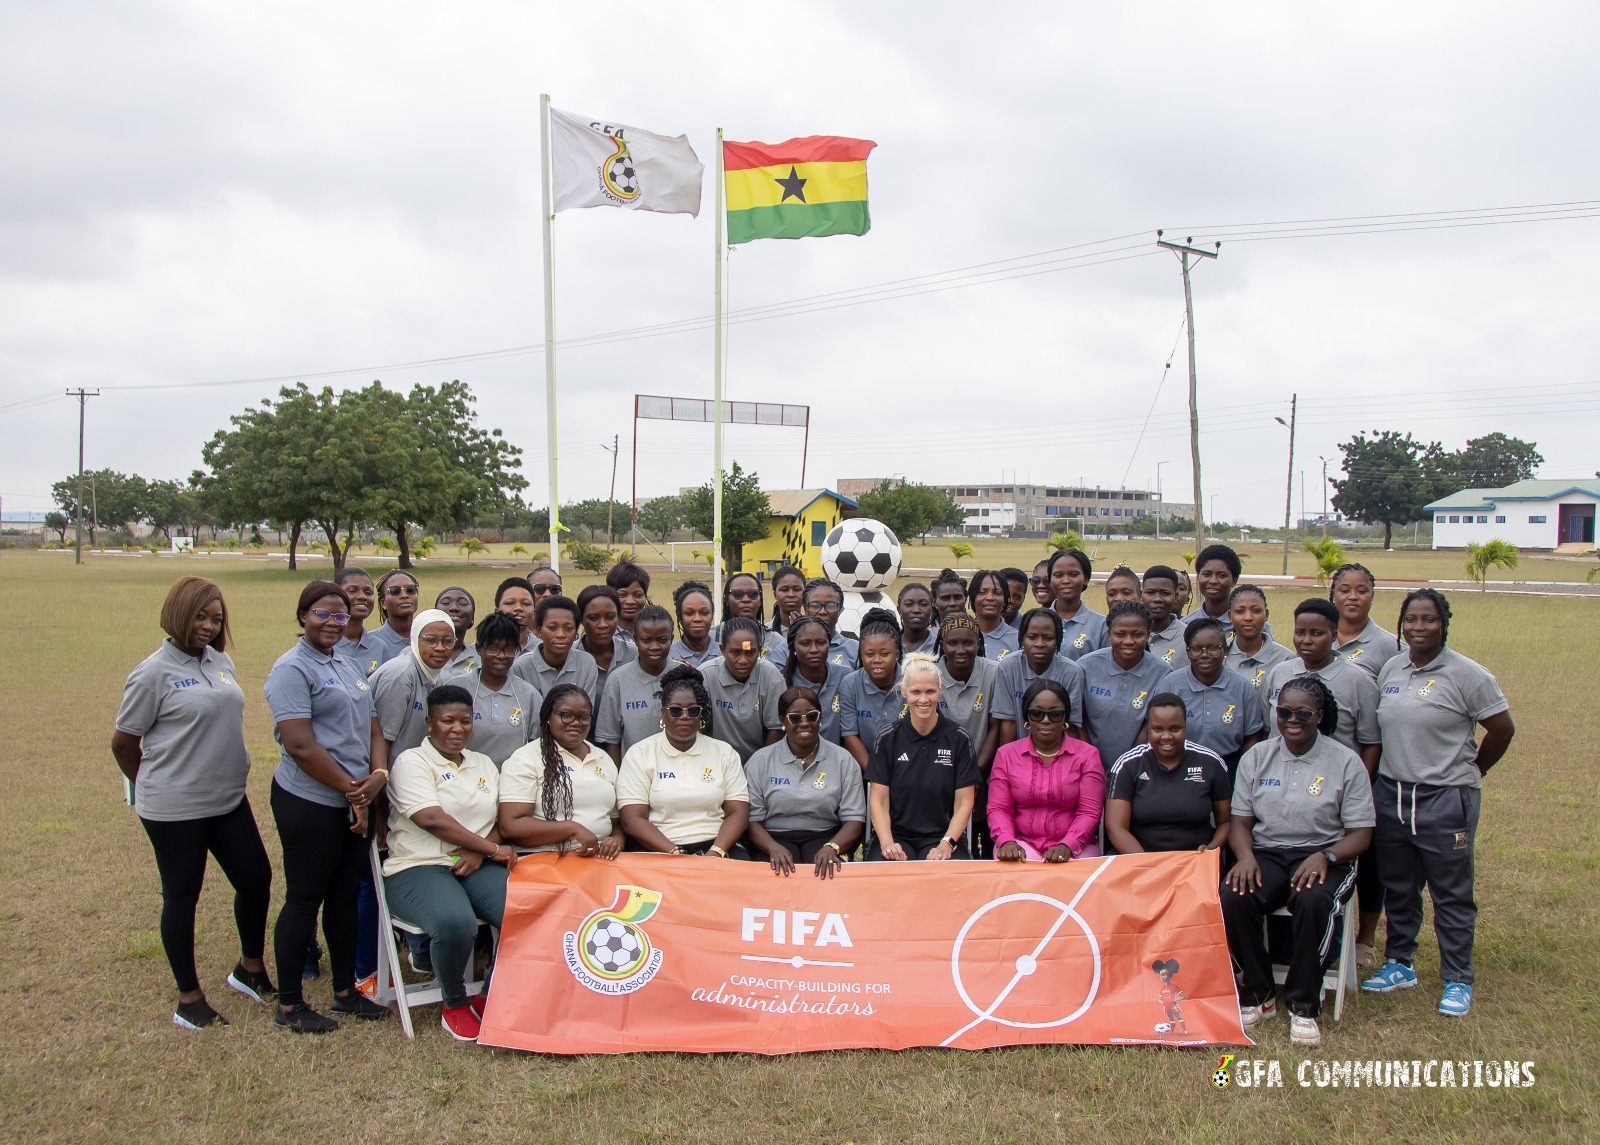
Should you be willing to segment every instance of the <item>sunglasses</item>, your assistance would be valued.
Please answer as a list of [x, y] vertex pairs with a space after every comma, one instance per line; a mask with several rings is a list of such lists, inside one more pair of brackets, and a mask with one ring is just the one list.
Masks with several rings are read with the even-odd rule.
[[737, 600], [760, 600], [762, 596], [761, 590], [735, 590], [728, 590], [729, 598]]
[[555, 594], [559, 595], [562, 589], [561, 581], [552, 585], [548, 584], [536, 584], [532, 585], [532, 591], [534, 596], [549, 594]]
[[1278, 719], [1287, 723], [1298, 723], [1302, 724], [1311, 723], [1320, 718], [1320, 714], [1312, 709], [1277, 706], [1276, 713]]
[[1065, 709], [1048, 709], [1031, 708], [1026, 710], [1025, 715], [1028, 721], [1035, 723], [1064, 723], [1067, 715]]
[[682, 705], [673, 704], [667, 706], [666, 710], [669, 715], [676, 719], [685, 718], [699, 718], [704, 710], [700, 704]]
[[1032, 576], [1028, 578], [1028, 583], [1034, 587], [1040, 587], [1049, 584], [1049, 578], [1040, 576]]
[[348, 623], [350, 618], [347, 612], [335, 612], [322, 608], [313, 608], [309, 610], [309, 615], [321, 622], [333, 622], [343, 625]]
[[418, 594], [419, 590], [417, 586], [413, 585], [394, 585], [386, 587], [385, 591], [386, 595], [393, 597], [404, 596], [414, 596]]
[[820, 722], [821, 712], [813, 710], [808, 712], [786, 714], [783, 718], [789, 725], [797, 727], [808, 724], [816, 724]]

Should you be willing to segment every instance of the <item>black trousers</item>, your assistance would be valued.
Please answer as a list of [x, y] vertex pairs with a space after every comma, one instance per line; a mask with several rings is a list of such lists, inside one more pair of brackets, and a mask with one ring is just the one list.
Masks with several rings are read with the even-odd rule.
[[286, 897], [275, 924], [274, 941], [281, 1004], [291, 1006], [302, 1001], [301, 972], [320, 908], [333, 990], [337, 995], [353, 989], [357, 930], [357, 900], [363, 866], [368, 863], [367, 840], [351, 831], [349, 807], [331, 807], [296, 796], [274, 783], [270, 799], [281, 843]]
[[1292, 917], [1291, 953], [1284, 988], [1285, 1004], [1292, 1013], [1315, 1018], [1320, 1012], [1323, 974], [1332, 958], [1340, 915], [1355, 888], [1355, 864], [1347, 862], [1329, 866], [1325, 881], [1295, 892], [1290, 886], [1290, 876], [1313, 850], [1272, 850], [1257, 848], [1254, 852], [1261, 875], [1261, 886], [1243, 895], [1224, 883], [1219, 893], [1229, 946], [1242, 1006], [1256, 1006], [1273, 997], [1275, 987], [1271, 958], [1264, 939], [1264, 918], [1286, 905]]
[[1414, 957], [1423, 920], [1422, 896], [1425, 887], [1433, 904], [1433, 921], [1440, 954], [1440, 972], [1444, 981], [1474, 982], [1473, 951], [1476, 921], [1474, 848], [1481, 807], [1481, 790], [1471, 787], [1400, 784], [1382, 777], [1375, 788], [1377, 822], [1374, 838], [1379, 856], [1378, 867], [1386, 893], [1387, 929], [1386, 957], [1410, 964]]
[[[769, 832], [774, 841], [779, 843], [789, 852], [792, 859], [798, 863], [812, 863], [823, 845], [831, 841], [839, 833], [837, 828], [818, 832]], [[750, 857], [758, 861], [766, 861], [764, 856], [751, 852]]]
[[247, 798], [231, 811], [222, 815], [182, 821], [140, 820], [154, 849], [162, 889], [161, 940], [179, 992], [199, 990], [194, 948], [196, 910], [204, 881], [208, 855], [213, 856], [234, 889], [234, 914], [242, 957], [254, 959], [263, 955], [272, 870]]
[[[1364, 914], [1380, 913], [1384, 910], [1385, 892], [1379, 869], [1377, 840], [1375, 831], [1373, 841], [1368, 850], [1358, 857], [1357, 892], [1359, 911]], [[1375, 774], [1371, 780], [1375, 801], [1377, 796], [1377, 780]]]
[[[943, 837], [921, 837], [897, 835], [895, 840], [906, 850], [909, 859], [920, 860], [926, 859], [931, 851], [941, 843]], [[958, 840], [950, 858], [965, 860], [971, 858], [965, 839]], [[875, 837], [867, 853], [867, 860], [872, 861], [880, 861], [884, 859], [879, 841]]]

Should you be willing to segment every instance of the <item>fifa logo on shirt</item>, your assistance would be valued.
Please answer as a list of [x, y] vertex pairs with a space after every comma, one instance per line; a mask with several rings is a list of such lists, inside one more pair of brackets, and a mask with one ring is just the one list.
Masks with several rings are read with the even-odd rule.
[[1236, 705], [1230, 703], [1220, 718], [1220, 722], [1226, 725], [1231, 725], [1235, 719]]
[[658, 910], [662, 900], [661, 892], [630, 885], [618, 885], [612, 906], [592, 912], [584, 918], [575, 931], [565, 933], [562, 941], [564, 961], [576, 980], [594, 993], [609, 995], [625, 995], [637, 991], [653, 979], [663, 962], [663, 953], [654, 947], [642, 925]]

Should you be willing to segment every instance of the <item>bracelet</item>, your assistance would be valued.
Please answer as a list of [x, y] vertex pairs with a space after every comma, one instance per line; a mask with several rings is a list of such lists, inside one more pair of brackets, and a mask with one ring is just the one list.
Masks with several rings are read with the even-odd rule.
[[386, 782], [390, 779], [390, 771], [386, 768], [379, 768], [377, 769], [373, 769], [370, 774], [375, 775], [381, 774]]
[[728, 858], [728, 852], [717, 845], [713, 843], [708, 849], [708, 853], [714, 854], [718, 857], [724, 858]]

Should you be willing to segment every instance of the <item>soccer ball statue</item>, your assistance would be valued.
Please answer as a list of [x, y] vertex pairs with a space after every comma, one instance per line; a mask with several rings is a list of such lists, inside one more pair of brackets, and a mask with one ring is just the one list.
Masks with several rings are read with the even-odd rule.
[[838, 583], [846, 593], [865, 593], [886, 588], [898, 575], [902, 557], [901, 545], [894, 532], [881, 522], [871, 519], [858, 518], [843, 522], [828, 533], [822, 545], [822, 566], [827, 575]]
[[607, 977], [624, 977], [633, 971], [648, 953], [635, 928], [617, 919], [600, 920], [591, 930], [585, 942], [585, 950], [592, 965], [599, 968], [600, 972]]
[[843, 593], [844, 598], [836, 627], [839, 632], [852, 638], [859, 638], [860, 626], [862, 620], [869, 611], [875, 608], [895, 611], [895, 603], [888, 594], [880, 591], [857, 592], [848, 590]]

